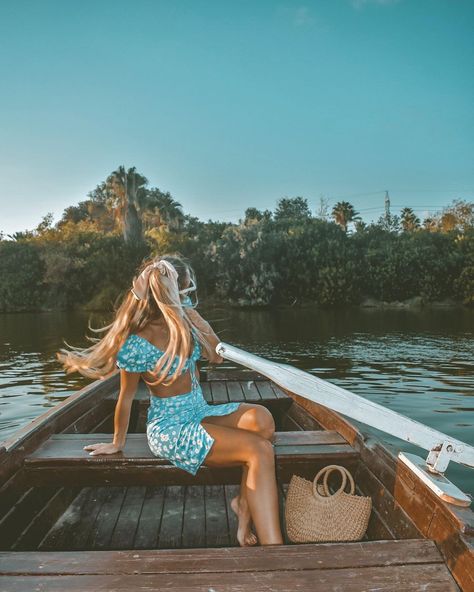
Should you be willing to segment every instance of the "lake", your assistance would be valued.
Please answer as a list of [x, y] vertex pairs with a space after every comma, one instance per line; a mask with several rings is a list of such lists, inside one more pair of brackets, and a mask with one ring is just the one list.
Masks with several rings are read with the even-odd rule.
[[[264, 310], [238, 310], [221, 307], [209, 309], [204, 306], [199, 310], [210, 322], [222, 340], [272, 360], [291, 364], [468, 443], [474, 446], [474, 310], [446, 308], [415, 310], [347, 308], [343, 310], [323, 310], [315, 308], [295, 308]], [[84, 346], [89, 344], [85, 337], [89, 318], [93, 327], [98, 327], [109, 321], [111, 315], [79, 313], [23, 313], [0, 315], [0, 441], [4, 439], [15, 430], [91, 381], [77, 374], [66, 376], [54, 355], [64, 340], [71, 345]], [[464, 491], [474, 496], [474, 471], [451, 463], [446, 474]], [[427, 453], [392, 437], [358, 424], [365, 431], [376, 433], [393, 450], [405, 450], [426, 457]], [[225, 362], [223, 368], [233, 368], [232, 364]]]

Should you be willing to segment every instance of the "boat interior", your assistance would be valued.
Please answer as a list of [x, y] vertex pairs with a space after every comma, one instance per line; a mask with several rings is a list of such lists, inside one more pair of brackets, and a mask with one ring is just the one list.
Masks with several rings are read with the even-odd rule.
[[[471, 569], [474, 528], [471, 509], [438, 502], [380, 442], [362, 433], [341, 415], [281, 389], [263, 376], [243, 371], [205, 373], [202, 387], [206, 400], [212, 404], [241, 400], [266, 406], [276, 421], [275, 454], [285, 546], [270, 547], [238, 547], [236, 517], [229, 502], [238, 492], [241, 475], [241, 467], [212, 468], [204, 466], [194, 476], [153, 455], [147, 446], [145, 426], [149, 394], [142, 382], [134, 400], [125, 450], [115, 455], [91, 456], [83, 449], [83, 445], [111, 440], [118, 379], [95, 383], [58, 405], [20, 431], [0, 451], [2, 485], [0, 489], [0, 584], [8, 584], [8, 590], [20, 590], [27, 583], [46, 590], [80, 589], [88, 577], [95, 577], [93, 590], [134, 589], [139, 574], [141, 584], [165, 573], [167, 585], [158, 589], [207, 590], [212, 579], [215, 590], [233, 590], [231, 575], [241, 571], [242, 589], [295, 590], [319, 589], [315, 583], [338, 586], [338, 582], [350, 582], [340, 590], [385, 589], [396, 581], [399, 590], [458, 590], [474, 581]], [[357, 494], [372, 497], [372, 512], [364, 539], [356, 542], [293, 544], [286, 535], [284, 510], [285, 498], [293, 473], [312, 480], [320, 468], [331, 464], [342, 465], [353, 474]], [[340, 478], [333, 472], [330, 487], [334, 492]], [[431, 526], [444, 529], [442, 534], [429, 531]], [[373, 588], [358, 588], [361, 582], [373, 584]], [[64, 577], [72, 578], [66, 589]]]

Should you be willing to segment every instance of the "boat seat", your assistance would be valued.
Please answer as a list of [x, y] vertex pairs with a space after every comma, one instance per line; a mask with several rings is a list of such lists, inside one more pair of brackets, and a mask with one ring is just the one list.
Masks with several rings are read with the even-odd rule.
[[374, 590], [413, 592], [428, 590], [440, 592], [460, 592], [434, 541], [429, 540], [409, 539], [338, 543], [217, 548], [126, 550], [114, 551], [30, 552], [0, 553], [0, 576], [5, 590], [45, 590], [61, 592], [65, 590], [125, 590], [129, 592], [158, 589], [164, 592], [216, 590], [241, 590], [285, 592], [289, 590], [313, 590], [359, 592]]
[[[66, 486], [109, 485], [177, 485], [207, 483], [225, 484], [240, 483], [241, 467], [201, 467], [196, 476], [176, 467], [166, 459], [154, 456], [149, 448], [145, 434], [128, 434], [124, 450], [113, 455], [92, 456], [83, 449], [84, 445], [111, 441], [111, 434], [100, 433], [80, 434], [61, 433], [53, 435], [23, 460], [26, 477], [30, 485], [62, 485]], [[274, 440], [278, 478], [284, 483], [288, 482], [293, 472], [311, 479], [319, 469], [329, 464], [341, 464], [349, 469], [355, 468], [360, 454], [352, 448], [341, 435], [334, 431], [290, 431], [276, 432]]]

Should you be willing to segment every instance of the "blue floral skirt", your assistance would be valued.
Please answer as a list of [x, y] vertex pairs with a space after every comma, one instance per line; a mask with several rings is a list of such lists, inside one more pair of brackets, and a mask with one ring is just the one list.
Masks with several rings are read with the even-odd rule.
[[208, 416], [220, 416], [229, 414], [238, 409], [240, 402], [235, 402], [211, 405], [204, 399], [201, 387], [197, 385], [190, 393], [168, 397], [150, 396], [150, 406], [148, 410], [146, 434], [149, 446], [154, 455], [167, 459], [175, 465], [195, 475], [200, 467], [212, 446], [214, 439], [201, 424], [202, 419]]

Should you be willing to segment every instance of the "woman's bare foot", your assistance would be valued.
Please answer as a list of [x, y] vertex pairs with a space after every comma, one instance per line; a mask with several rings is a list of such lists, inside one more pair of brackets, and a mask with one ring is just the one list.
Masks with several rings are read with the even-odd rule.
[[238, 521], [237, 538], [240, 546], [251, 546], [257, 544], [257, 537], [251, 530], [251, 514], [247, 502], [241, 500], [240, 496], [236, 496], [231, 501], [231, 507], [238, 517]]

